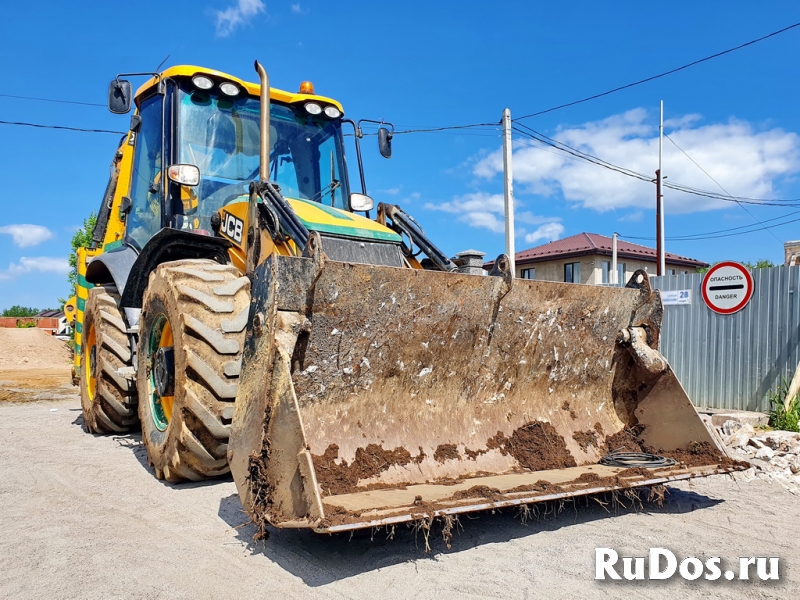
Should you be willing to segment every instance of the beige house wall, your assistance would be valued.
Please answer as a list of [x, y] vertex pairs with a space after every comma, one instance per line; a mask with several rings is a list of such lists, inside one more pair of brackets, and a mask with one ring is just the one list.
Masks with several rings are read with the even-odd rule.
[[[594, 285], [602, 283], [602, 261], [610, 261], [610, 257], [602, 255], [590, 255], [581, 257], [538, 262], [530, 265], [516, 264], [516, 276], [520, 278], [524, 269], [535, 268], [535, 279], [545, 281], [551, 281], [564, 282], [564, 264], [580, 262], [580, 283]], [[651, 276], [656, 276], [656, 265], [655, 261], [634, 260], [625, 258], [617, 261], [625, 266], [625, 283], [637, 269], [643, 269]], [[694, 268], [665, 263], [669, 274], [670, 269], [675, 269], [676, 274], [696, 272]]]

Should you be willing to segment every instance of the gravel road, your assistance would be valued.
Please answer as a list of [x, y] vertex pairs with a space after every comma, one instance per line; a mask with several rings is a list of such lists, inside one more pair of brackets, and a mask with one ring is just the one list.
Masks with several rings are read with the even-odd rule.
[[[266, 543], [255, 544], [231, 480], [177, 486], [156, 481], [147, 465], [138, 435], [103, 437], [84, 434], [77, 395], [65, 400], [60, 389], [52, 401], [0, 402], [0, 597], [7, 598], [438, 598], [595, 598], [616, 597], [753, 598], [796, 597], [798, 585], [800, 498], [761, 478], [745, 484], [721, 475], [670, 487], [665, 506], [611, 514], [597, 503], [568, 505], [563, 512], [522, 524], [512, 511], [463, 519], [449, 550], [438, 536], [431, 536], [432, 551], [426, 554], [422, 534], [402, 527], [390, 541], [384, 533], [321, 537], [305, 531], [274, 531]], [[646, 556], [651, 547], [669, 548], [678, 558], [720, 556], [724, 565], [738, 563], [738, 556], [780, 556], [780, 581], [751, 581], [684, 581], [677, 575], [668, 581], [595, 581], [595, 547], [613, 548], [622, 556]]]

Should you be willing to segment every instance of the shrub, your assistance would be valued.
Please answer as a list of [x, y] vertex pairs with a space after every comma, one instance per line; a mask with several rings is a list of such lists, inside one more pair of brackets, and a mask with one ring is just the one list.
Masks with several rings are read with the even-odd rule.
[[769, 392], [768, 397], [771, 408], [769, 414], [769, 425], [775, 429], [797, 432], [800, 432], [800, 397], [797, 395], [788, 402], [786, 402], [789, 389], [789, 383], [784, 379], [776, 390]]

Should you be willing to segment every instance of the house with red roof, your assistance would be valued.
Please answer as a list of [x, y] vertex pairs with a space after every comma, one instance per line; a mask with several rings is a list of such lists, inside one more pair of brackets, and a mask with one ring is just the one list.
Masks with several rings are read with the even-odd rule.
[[[612, 237], [585, 232], [515, 253], [516, 277], [521, 278], [587, 284], [607, 284], [612, 282]], [[653, 248], [618, 240], [617, 245], [617, 259], [618, 281], [625, 284], [637, 269], [643, 269], [651, 276], [655, 276], [657, 269], [656, 252]], [[709, 267], [708, 263], [666, 252], [665, 257], [666, 274], [694, 273], [700, 268]], [[494, 261], [484, 264], [484, 268], [491, 270]]]

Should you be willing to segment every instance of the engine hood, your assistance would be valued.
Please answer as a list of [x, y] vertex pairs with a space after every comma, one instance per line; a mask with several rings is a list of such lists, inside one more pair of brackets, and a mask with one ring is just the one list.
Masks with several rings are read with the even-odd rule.
[[316, 202], [298, 199], [287, 198], [287, 201], [308, 230], [337, 236], [397, 243], [401, 242], [401, 237], [394, 231], [370, 219], [339, 209], [323, 205]]

